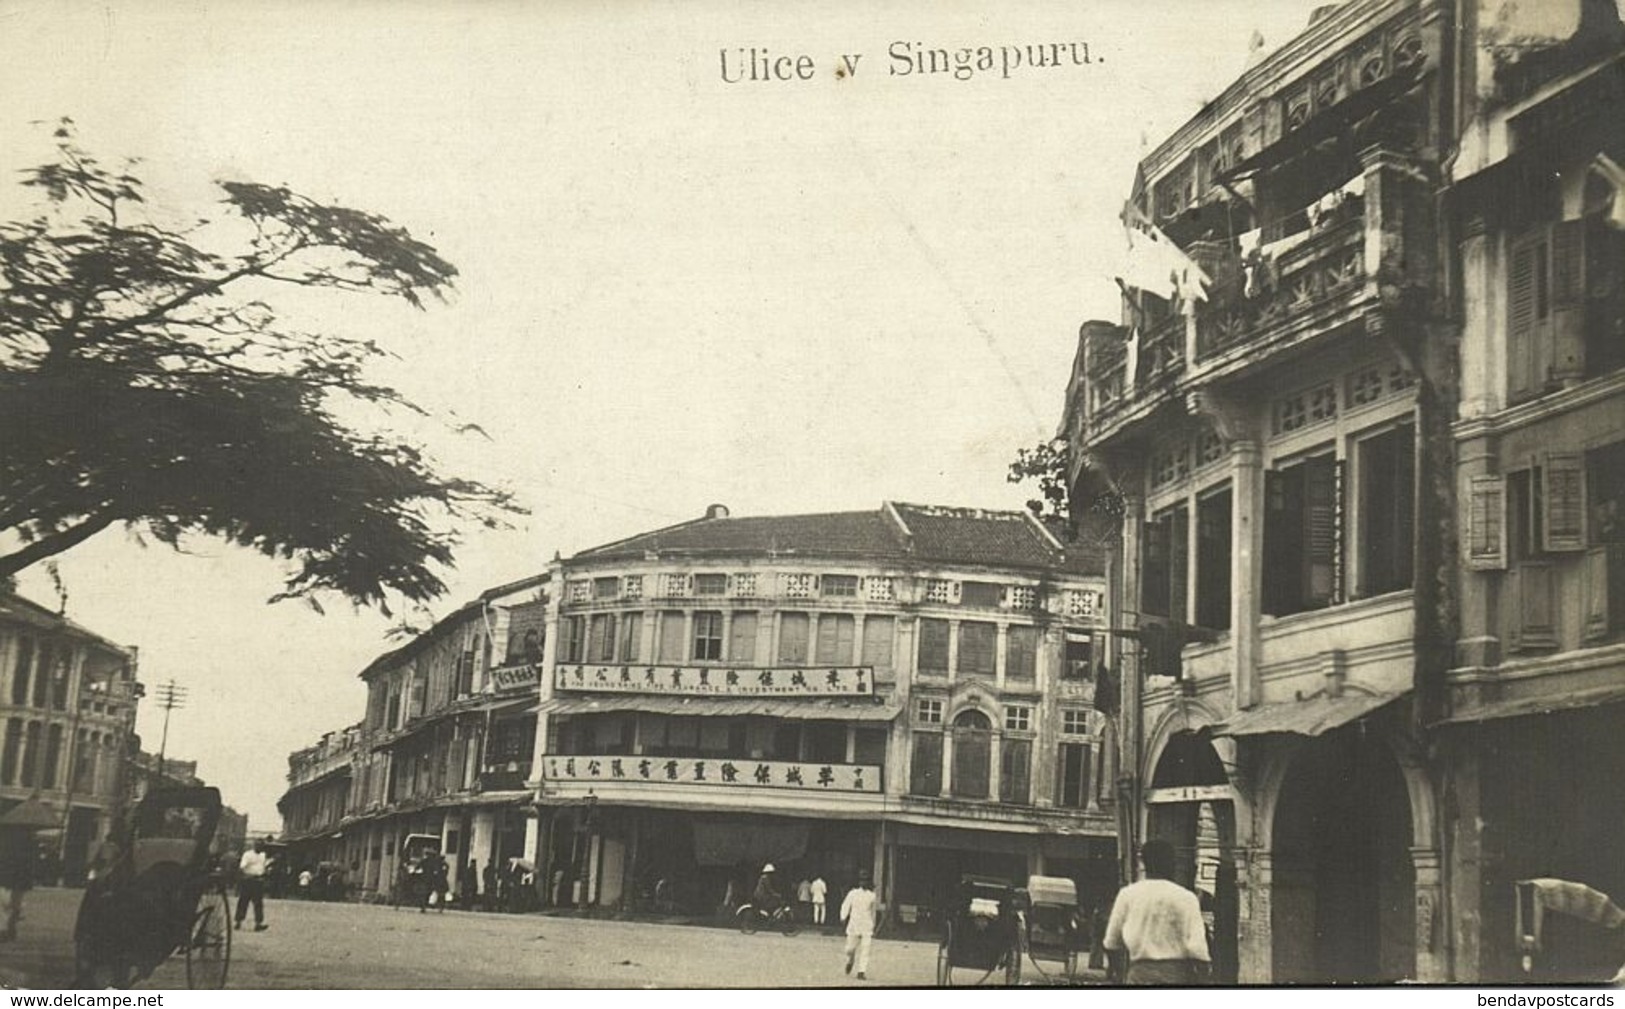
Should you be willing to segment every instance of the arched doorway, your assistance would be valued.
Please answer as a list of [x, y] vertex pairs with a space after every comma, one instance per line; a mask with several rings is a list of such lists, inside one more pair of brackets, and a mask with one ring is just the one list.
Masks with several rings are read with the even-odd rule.
[[1215, 981], [1234, 984], [1238, 975], [1238, 935], [1239, 907], [1236, 859], [1236, 819], [1233, 795], [1222, 761], [1208, 738], [1192, 730], [1173, 733], [1160, 754], [1147, 793], [1147, 838], [1160, 838], [1172, 844], [1177, 854], [1176, 881], [1199, 894], [1208, 928]]
[[1410, 850], [1413, 836], [1410, 801], [1402, 771], [1387, 745], [1360, 726], [1349, 726], [1303, 744], [1291, 756], [1275, 808], [1271, 833], [1272, 861], [1271, 907], [1273, 980], [1277, 982], [1346, 983], [1394, 982], [1416, 975], [1415, 872]]
[[992, 752], [992, 724], [987, 715], [976, 709], [966, 709], [956, 716], [953, 722], [953, 757], [951, 795], [965, 798], [989, 798], [990, 767]]

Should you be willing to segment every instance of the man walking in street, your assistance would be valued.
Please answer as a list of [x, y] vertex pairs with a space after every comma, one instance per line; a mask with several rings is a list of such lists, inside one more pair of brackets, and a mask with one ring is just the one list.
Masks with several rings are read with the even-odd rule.
[[876, 909], [876, 899], [869, 876], [865, 874], [859, 876], [858, 886], [847, 893], [843, 901], [840, 913], [842, 921], [846, 924], [845, 958], [845, 972], [851, 975], [855, 964], [858, 980], [866, 980], [870, 950], [875, 929]]
[[252, 849], [244, 853], [239, 863], [238, 900], [235, 918], [235, 927], [241, 930], [249, 905], [253, 906], [255, 921], [255, 931], [263, 931], [267, 927], [264, 922], [264, 898], [266, 877], [271, 861], [266, 851], [266, 843], [262, 838], [254, 842]]
[[1171, 843], [1157, 839], [1146, 842], [1140, 851], [1146, 878], [1125, 887], [1117, 894], [1107, 926], [1104, 945], [1109, 952], [1126, 954], [1128, 962], [1124, 982], [1130, 985], [1164, 985], [1187, 986], [1205, 982], [1209, 974], [1210, 956], [1198, 896], [1173, 881], [1175, 853]]

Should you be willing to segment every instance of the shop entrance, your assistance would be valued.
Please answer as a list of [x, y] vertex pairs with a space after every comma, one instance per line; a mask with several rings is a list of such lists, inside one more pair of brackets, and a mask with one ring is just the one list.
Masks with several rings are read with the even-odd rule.
[[1180, 732], [1171, 737], [1158, 761], [1146, 799], [1148, 812], [1147, 838], [1163, 839], [1173, 845], [1177, 856], [1176, 881], [1198, 893], [1208, 931], [1215, 981], [1235, 984], [1238, 974], [1238, 930], [1239, 908], [1236, 865], [1236, 822], [1229, 782], [1220, 758], [1209, 740], [1193, 732]]
[[1273, 871], [1271, 896], [1273, 980], [1279, 983], [1357, 983], [1392, 982], [1414, 976], [1416, 970], [1414, 870], [1410, 854], [1412, 827], [1409, 800], [1400, 768], [1387, 747], [1356, 724], [1307, 742], [1293, 755], [1276, 806], [1272, 834]]

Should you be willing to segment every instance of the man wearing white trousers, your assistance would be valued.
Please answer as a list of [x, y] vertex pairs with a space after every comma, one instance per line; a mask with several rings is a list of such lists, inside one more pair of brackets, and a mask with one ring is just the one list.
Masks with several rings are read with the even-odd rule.
[[855, 963], [858, 979], [866, 980], [869, 956], [875, 928], [876, 910], [876, 898], [870, 878], [866, 874], [860, 876], [857, 887], [846, 894], [840, 912], [841, 918], [846, 924], [845, 954], [846, 958], [845, 973], [852, 973]]

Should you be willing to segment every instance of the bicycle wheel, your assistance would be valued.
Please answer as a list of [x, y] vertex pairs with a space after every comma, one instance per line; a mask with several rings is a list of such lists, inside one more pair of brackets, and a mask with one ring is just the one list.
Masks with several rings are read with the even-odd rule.
[[195, 989], [221, 989], [225, 986], [229, 964], [232, 933], [228, 900], [223, 889], [205, 893], [200, 899], [193, 918], [185, 951], [188, 987]]
[[747, 935], [752, 934], [757, 930], [758, 916], [754, 907], [750, 905], [743, 905], [736, 912], [736, 918], [741, 932]]
[[788, 936], [795, 936], [799, 931], [799, 924], [796, 919], [794, 913], [789, 911], [782, 911], [778, 916], [778, 923], [783, 935]]

